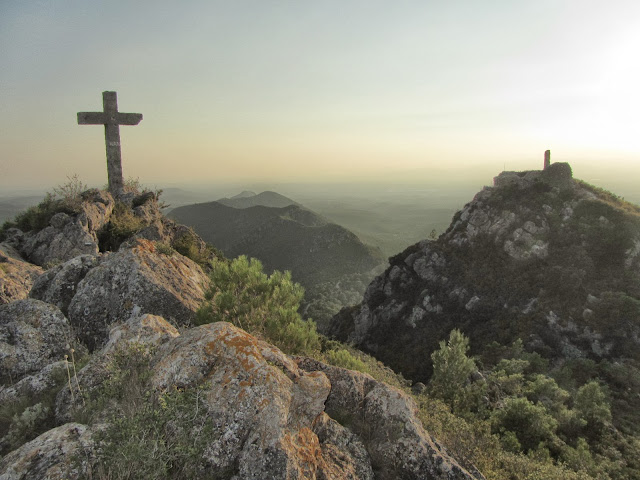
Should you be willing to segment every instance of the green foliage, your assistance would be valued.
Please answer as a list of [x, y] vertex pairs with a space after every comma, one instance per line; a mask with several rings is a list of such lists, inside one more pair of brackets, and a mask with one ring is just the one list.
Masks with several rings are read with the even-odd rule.
[[55, 400], [57, 392], [65, 385], [66, 379], [65, 372], [60, 368], [52, 372], [53, 385], [35, 396], [26, 396], [18, 397], [14, 400], [3, 402], [0, 406], [0, 437], [5, 436], [0, 447], [0, 455], [4, 455], [36, 437], [42, 433], [55, 426]]
[[212, 261], [211, 285], [206, 294], [206, 300], [197, 313], [196, 324], [202, 324], [219, 321], [227, 321], [274, 344], [286, 352], [295, 354], [311, 352], [319, 348], [320, 340], [312, 320], [303, 321], [297, 310], [305, 292], [300, 285], [293, 282], [289, 272], [284, 273], [277, 271], [268, 276], [262, 271], [262, 264], [257, 260], [241, 256], [229, 262], [217, 260]]
[[[179, 479], [202, 478], [205, 467], [202, 463], [205, 450], [211, 439], [213, 426], [202, 400], [202, 390], [198, 388], [157, 393], [150, 388], [152, 352], [143, 344], [132, 343], [116, 350], [107, 366], [108, 377], [100, 386], [89, 393], [87, 407], [75, 412], [74, 420], [92, 424], [99, 423], [105, 426], [97, 430], [93, 437], [97, 445], [95, 461], [92, 466], [92, 476], [99, 479], [127, 479], [172, 478]], [[218, 478], [210, 475], [206, 478]]]
[[345, 349], [340, 349], [336, 350], [331, 350], [326, 353], [326, 361], [332, 365], [352, 370], [356, 370], [362, 372], [366, 372], [367, 370], [366, 365], [361, 360], [357, 358]]
[[[97, 479], [134, 479], [167, 478], [182, 479], [203, 478], [204, 467], [203, 462], [204, 454], [212, 436], [213, 427], [203, 408], [201, 389], [190, 389], [183, 391], [175, 390], [156, 397], [150, 391], [136, 410], [124, 415], [112, 415], [106, 428], [97, 432], [94, 438], [99, 447], [97, 460], [94, 468]], [[206, 478], [225, 478], [210, 476]]]
[[182, 255], [189, 258], [204, 268], [208, 268], [210, 262], [216, 257], [223, 258], [223, 254], [210, 244], [204, 244], [191, 227], [189, 228], [172, 241], [171, 247], [176, 251]]
[[610, 407], [607, 397], [603, 389], [597, 381], [591, 381], [578, 389], [575, 398], [575, 408], [586, 422], [589, 429], [592, 432], [600, 431], [605, 425], [610, 424], [612, 419]]
[[169, 244], [161, 242], [155, 242], [154, 244], [157, 252], [164, 255], [171, 256], [176, 252]]
[[465, 384], [471, 375], [476, 369], [475, 361], [467, 356], [467, 352], [469, 348], [469, 340], [459, 330], [455, 329], [450, 332], [449, 340], [440, 342], [440, 348], [431, 355], [433, 366], [433, 375], [431, 379], [430, 386], [431, 391], [434, 396], [445, 401], [450, 407], [453, 412], [458, 404], [460, 404]]
[[548, 414], [543, 405], [535, 404], [523, 397], [509, 397], [502, 408], [494, 411], [491, 418], [493, 431], [499, 433], [510, 432], [516, 436], [523, 450], [528, 452], [538, 448], [541, 443], [548, 445], [554, 438], [558, 424], [556, 420]]
[[116, 251], [123, 242], [138, 232], [145, 226], [144, 220], [134, 214], [133, 210], [123, 203], [117, 202], [112, 213], [109, 221], [98, 233], [98, 238], [100, 251]]
[[19, 214], [12, 220], [4, 222], [0, 230], [0, 242], [6, 238], [6, 233], [9, 228], [18, 228], [23, 231], [38, 231], [43, 229], [48, 226], [51, 219], [57, 213], [75, 214], [79, 213], [83, 201], [82, 194], [86, 187], [79, 179], [78, 175], [69, 176], [67, 182], [54, 188], [52, 193], [47, 193], [44, 198], [38, 205], [30, 207], [25, 211]]

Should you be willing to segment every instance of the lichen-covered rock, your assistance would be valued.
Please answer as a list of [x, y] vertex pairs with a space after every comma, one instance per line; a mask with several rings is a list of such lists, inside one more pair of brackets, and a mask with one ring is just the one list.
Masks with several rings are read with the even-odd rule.
[[175, 325], [189, 325], [204, 298], [204, 290], [208, 284], [208, 278], [199, 266], [189, 259], [178, 254], [169, 256], [157, 252], [154, 243], [143, 239], [138, 239], [128, 248], [104, 256], [99, 265], [91, 269], [77, 286], [76, 292], [69, 305], [68, 312], [70, 321], [79, 331], [80, 337], [92, 350], [106, 341], [109, 329], [114, 325], [125, 321], [133, 316], [148, 313], [162, 316]]
[[75, 423], [69, 423], [50, 430], [0, 459], [0, 480], [30, 480], [34, 479], [69, 480], [90, 478], [90, 458], [92, 454], [93, 445], [89, 428], [83, 425]]
[[17, 382], [12, 384], [0, 385], [0, 405], [6, 405], [9, 403], [14, 403], [22, 398], [32, 399], [37, 398], [44, 392], [56, 386], [60, 382], [60, 378], [66, 377], [66, 365], [64, 361], [59, 361], [47, 365], [36, 373], [24, 377]]
[[0, 381], [5, 382], [16, 382], [27, 375], [33, 374], [50, 364], [62, 360], [73, 342], [74, 338], [69, 322], [57, 307], [34, 299], [27, 299], [0, 306]]
[[114, 206], [114, 201], [111, 195], [107, 192], [96, 190], [89, 190], [83, 194], [84, 200], [77, 215], [71, 215], [61, 212], [54, 215], [51, 219], [47, 227], [33, 234], [26, 234], [21, 245], [21, 252], [30, 262], [39, 265], [55, 264], [66, 261], [82, 254], [97, 254], [99, 249], [97, 233], [100, 228], [107, 223]]
[[324, 411], [324, 403], [331, 387], [326, 376], [320, 372], [307, 373], [300, 371], [294, 362], [275, 348], [226, 323], [215, 323], [189, 330], [179, 337], [168, 342], [158, 350], [152, 382], [156, 389], [205, 385], [204, 403], [210, 418], [215, 419], [212, 440], [206, 451], [206, 460], [213, 470], [236, 470], [237, 477], [245, 479], [281, 478], [315, 478], [321, 464], [322, 452], [318, 438], [312, 431], [314, 420]]
[[339, 420], [362, 439], [373, 464], [376, 468], [376, 478], [387, 479], [419, 479], [426, 478], [447, 480], [483, 478], [469, 473], [447, 454], [445, 450], [436, 443], [424, 429], [417, 415], [417, 407], [414, 401], [400, 390], [375, 380], [369, 375], [332, 366], [306, 358], [298, 358], [297, 364], [303, 371], [314, 372], [320, 371], [327, 375], [331, 383], [331, 392], [325, 406], [328, 415]]
[[361, 439], [355, 434], [324, 413], [314, 420], [313, 431], [318, 437], [322, 454], [317, 480], [343, 479], [352, 480], [371, 480], [375, 478], [369, 455]]
[[68, 307], [73, 297], [76, 293], [76, 288], [78, 284], [86, 275], [89, 270], [95, 267], [99, 264], [100, 258], [98, 255], [80, 255], [64, 263], [54, 267], [48, 270], [35, 281], [31, 290], [29, 296], [57, 306], [66, 315], [68, 312]]
[[14, 248], [5, 243], [0, 243], [0, 304], [5, 304], [15, 300], [26, 299], [33, 284], [36, 280], [43, 272], [42, 268], [25, 261]]

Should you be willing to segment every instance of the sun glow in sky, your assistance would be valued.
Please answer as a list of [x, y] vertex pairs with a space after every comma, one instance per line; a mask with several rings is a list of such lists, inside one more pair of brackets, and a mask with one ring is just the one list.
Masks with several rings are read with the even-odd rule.
[[551, 149], [553, 161], [570, 161], [576, 176], [615, 190], [634, 189], [640, 170], [640, 2], [630, 0], [448, 1], [327, 0], [323, 1], [216, 0], [194, 1], [3, 0], [0, 11], [0, 188], [57, 185], [76, 172], [86, 183], [101, 185], [106, 181], [103, 128], [76, 125], [76, 112], [101, 110], [101, 91], [117, 90], [120, 111], [144, 113], [141, 125], [121, 128], [124, 174], [154, 184], [275, 181], [310, 182], [388, 181], [418, 183], [470, 181], [485, 185], [504, 168], [513, 170], [541, 168], [544, 149]]

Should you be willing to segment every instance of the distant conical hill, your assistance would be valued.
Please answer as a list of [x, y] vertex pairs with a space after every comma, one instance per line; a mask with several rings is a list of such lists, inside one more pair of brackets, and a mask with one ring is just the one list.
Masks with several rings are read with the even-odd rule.
[[300, 205], [292, 199], [272, 191], [265, 191], [258, 194], [248, 191], [244, 191], [230, 198], [223, 198], [218, 200], [219, 203], [232, 207], [242, 209], [256, 206], [260, 206], [278, 208], [286, 207], [292, 205]]
[[[275, 192], [264, 192], [256, 196], [190, 205], [177, 208], [170, 213], [171, 217], [184, 224], [192, 227], [204, 240], [218, 248], [227, 256], [231, 258], [241, 255], [247, 255], [261, 260], [266, 270], [290, 270], [295, 281], [300, 282], [307, 290], [306, 300], [307, 314], [313, 317], [320, 325], [341, 307], [360, 300], [366, 285], [373, 277], [373, 271], [382, 267], [386, 261], [379, 249], [363, 244], [355, 234], [340, 226], [329, 222], [322, 217]], [[276, 203], [288, 201], [294, 203], [283, 207], [277, 207], [260, 205], [248, 206], [246, 201]], [[245, 207], [229, 206], [229, 203]]]

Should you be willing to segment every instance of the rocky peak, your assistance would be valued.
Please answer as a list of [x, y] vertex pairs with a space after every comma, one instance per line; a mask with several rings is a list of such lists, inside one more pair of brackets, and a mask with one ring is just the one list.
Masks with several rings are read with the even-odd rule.
[[455, 215], [448, 230], [435, 241], [425, 240], [390, 259], [390, 267], [370, 284], [360, 305], [343, 311], [333, 319], [331, 331], [335, 337], [358, 345], [415, 380], [426, 380], [430, 374], [430, 354], [453, 328], [460, 328], [473, 338], [472, 346], [480, 351], [491, 341], [509, 343], [521, 336], [527, 347], [549, 358], [583, 357], [598, 360], [616, 355], [635, 356], [640, 342], [640, 324], [616, 317], [617, 330], [602, 319], [611, 317], [603, 305], [630, 302], [639, 296], [640, 208], [621, 201], [608, 193], [572, 178], [569, 164], [553, 164], [543, 171], [523, 172], [504, 172], [494, 179], [494, 187], [486, 187]]
[[[142, 427], [171, 412], [163, 425], [165, 442], [143, 452], [147, 456], [164, 447], [178, 464], [188, 455], [190, 463], [179, 472], [155, 471], [148, 478], [160, 478], [174, 473], [180, 478], [227, 478], [389, 479], [393, 478], [480, 479], [482, 475], [466, 471], [423, 429], [413, 401], [405, 393], [365, 375], [301, 357], [290, 357], [271, 345], [230, 324], [218, 323], [192, 328], [192, 321], [210, 280], [197, 262], [212, 253], [192, 231], [161, 216], [155, 195], [125, 195], [116, 203], [108, 193], [94, 191], [84, 194], [81, 206], [75, 213], [55, 212], [41, 229], [5, 232], [8, 243], [2, 244], [0, 264], [14, 282], [13, 270], [21, 271], [25, 279], [20, 289], [5, 286], [0, 312], [0, 405], [17, 413], [0, 420], [0, 478], [89, 479], [117, 467], [100, 461], [130, 438], [119, 422], [132, 416], [141, 419]], [[368, 422], [349, 421], [345, 414]], [[46, 271], [30, 262], [47, 265]]]

